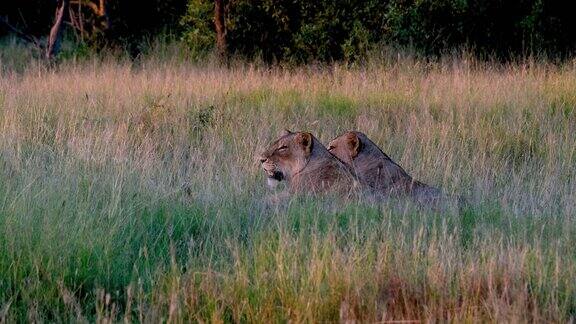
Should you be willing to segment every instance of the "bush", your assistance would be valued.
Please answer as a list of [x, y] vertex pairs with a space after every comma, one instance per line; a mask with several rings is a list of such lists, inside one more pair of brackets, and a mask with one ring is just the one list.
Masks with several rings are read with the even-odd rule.
[[[347, 60], [354, 60], [366, 53], [371, 45], [380, 41], [380, 30], [378, 26], [382, 20], [385, 7], [378, 1], [359, 2], [355, 1], [317, 1], [259, 0], [255, 1], [241, 0], [230, 2], [227, 9], [227, 36], [230, 53], [250, 58], [260, 57], [266, 62], [289, 61], [297, 63], [305, 63], [314, 61]], [[212, 21], [213, 1], [205, 0], [191, 0], [182, 22], [185, 27], [184, 39], [194, 49], [210, 49], [213, 43], [214, 29]]]
[[215, 33], [213, 29], [212, 16], [214, 8], [213, 1], [201, 0], [192, 0], [188, 3], [186, 14], [181, 18], [181, 24], [187, 27], [183, 33], [182, 39], [195, 55], [201, 54], [211, 49], [215, 42]]
[[[315, 0], [226, 0], [227, 45], [231, 54], [250, 59], [259, 58], [270, 63], [284, 61], [293, 63], [326, 62], [337, 60], [352, 62], [361, 59], [376, 46], [407, 47], [423, 54], [436, 56], [464, 48], [471, 49], [480, 56], [494, 56], [507, 59], [522, 56], [570, 57], [576, 48], [576, 21], [572, 16], [568, 2], [545, 0], [455, 0]], [[196, 56], [208, 52], [214, 47], [214, 0], [144, 0], [106, 1], [109, 21], [96, 17], [88, 5], [71, 7], [75, 15], [84, 17], [84, 32], [75, 31], [77, 41], [96, 51], [109, 47], [128, 49], [133, 58], [142, 53], [142, 39], [150, 39], [163, 34], [178, 35]], [[55, 1], [27, 0], [22, 5], [0, 4], [0, 15], [25, 33], [41, 38], [47, 36], [53, 17]], [[10, 34], [11, 28], [0, 22], [0, 36]]]
[[[562, 5], [543, 0], [492, 0], [408, 0], [366, 1], [238, 0], [229, 2], [227, 9], [228, 46], [231, 53], [249, 58], [260, 57], [266, 62], [285, 61], [300, 63], [337, 60], [354, 61], [365, 56], [371, 48], [380, 43], [409, 46], [429, 55], [436, 55], [456, 49], [471, 48], [478, 54], [495, 55], [499, 57], [538, 54], [544, 52], [559, 55], [569, 54], [573, 51], [576, 38], [572, 31], [576, 26], [566, 14]], [[214, 42], [213, 9], [213, 0], [190, 0], [187, 12], [183, 18], [184, 38], [192, 49], [209, 49]]]

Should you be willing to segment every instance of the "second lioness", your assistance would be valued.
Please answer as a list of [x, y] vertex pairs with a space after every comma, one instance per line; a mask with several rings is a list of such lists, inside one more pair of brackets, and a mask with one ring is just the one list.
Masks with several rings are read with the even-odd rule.
[[442, 195], [440, 190], [413, 179], [404, 169], [397, 164], [363, 133], [355, 131], [349, 131], [332, 140], [328, 146], [328, 150], [346, 164], [352, 168], [359, 180], [360, 184], [367, 186], [377, 193], [386, 196], [410, 196], [420, 203], [426, 204], [435, 203]]
[[260, 156], [260, 162], [268, 178], [268, 182], [286, 181], [290, 193], [319, 193], [329, 191], [343, 193], [348, 193], [354, 188], [356, 181], [351, 169], [332, 155], [327, 150], [310, 132], [295, 132], [285, 131], [280, 138], [273, 142]]

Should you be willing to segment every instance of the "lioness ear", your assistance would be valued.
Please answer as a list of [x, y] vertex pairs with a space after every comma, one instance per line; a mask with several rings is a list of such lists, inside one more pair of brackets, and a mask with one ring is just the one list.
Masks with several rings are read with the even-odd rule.
[[360, 140], [356, 134], [352, 132], [348, 132], [346, 136], [346, 140], [347, 146], [352, 158], [354, 158], [358, 155], [360, 148]]
[[280, 133], [280, 137], [281, 137], [292, 134], [292, 132], [290, 130], [286, 129], [282, 130]]
[[296, 143], [300, 144], [306, 153], [310, 153], [312, 148], [312, 143], [313, 141], [312, 134], [307, 132], [301, 132], [296, 135], [295, 140]]

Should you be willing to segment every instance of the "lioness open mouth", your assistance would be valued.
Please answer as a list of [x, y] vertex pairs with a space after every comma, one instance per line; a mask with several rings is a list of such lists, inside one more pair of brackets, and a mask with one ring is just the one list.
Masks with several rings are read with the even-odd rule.
[[278, 171], [275, 171], [270, 174], [266, 173], [268, 174], [267, 181], [268, 186], [272, 189], [275, 189], [280, 182], [284, 179], [284, 177], [282, 173]]
[[284, 180], [284, 176], [282, 172], [278, 171], [274, 171], [270, 176], [269, 174], [269, 178], [277, 181], [281, 181]]

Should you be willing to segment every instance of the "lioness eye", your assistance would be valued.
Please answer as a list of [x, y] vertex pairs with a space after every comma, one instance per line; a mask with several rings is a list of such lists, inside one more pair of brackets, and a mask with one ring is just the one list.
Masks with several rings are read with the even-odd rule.
[[328, 148], [329, 151], [335, 148], [333, 145], [330, 145]]
[[288, 146], [284, 145], [280, 147], [276, 150], [280, 150], [278, 151], [283, 150], [287, 149], [287, 147]]

